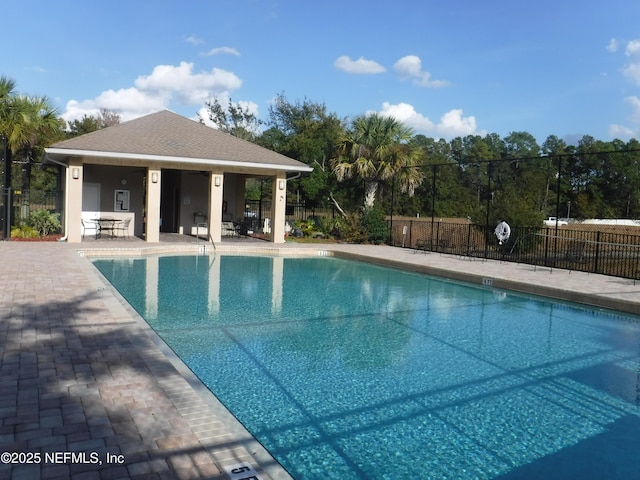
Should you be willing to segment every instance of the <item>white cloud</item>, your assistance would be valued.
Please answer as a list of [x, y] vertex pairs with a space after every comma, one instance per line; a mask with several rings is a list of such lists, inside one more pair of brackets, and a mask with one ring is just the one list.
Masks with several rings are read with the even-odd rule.
[[464, 136], [477, 133], [476, 130], [476, 121], [474, 116], [464, 117], [462, 109], [453, 109], [442, 116], [438, 125], [438, 130], [447, 136]]
[[636, 39], [629, 42], [628, 43], [625, 50], [625, 55], [630, 56], [640, 55], [640, 39]]
[[434, 131], [435, 126], [430, 119], [417, 112], [413, 106], [407, 103], [391, 104], [388, 102], [384, 102], [381, 109], [380, 114], [385, 116], [392, 117], [417, 131], [430, 132]]
[[65, 121], [70, 121], [81, 118], [85, 115], [90, 116], [98, 116], [101, 109], [106, 109], [116, 112], [120, 115], [121, 121], [126, 121], [167, 108], [168, 99], [158, 96], [151, 96], [134, 88], [114, 90], [107, 90], [94, 99], [84, 100], [83, 101], [71, 100], [67, 102], [64, 114], [62, 116]]
[[[210, 127], [217, 128], [217, 125], [212, 122], [209, 117], [209, 109], [204, 105], [197, 111], [197, 120]], [[248, 101], [241, 101], [232, 103], [237, 106], [251, 114], [253, 114], [257, 118], [259, 115], [259, 108], [256, 103]], [[218, 103], [226, 110], [229, 103], [230, 99], [226, 94], [222, 96], [217, 96]]]
[[400, 103], [394, 105], [384, 101], [380, 114], [393, 117], [408, 126], [414, 129], [416, 133], [420, 133], [445, 138], [453, 138], [457, 136], [465, 136], [475, 134], [481, 134], [477, 130], [476, 120], [474, 116], [464, 117], [462, 109], [453, 109], [441, 116], [439, 122], [436, 124], [427, 117], [417, 112], [412, 105], [405, 103]]
[[640, 98], [636, 96], [630, 96], [625, 98], [625, 101], [631, 105], [633, 111], [631, 117], [632, 121], [640, 125]]
[[395, 71], [404, 79], [412, 79], [412, 83], [417, 86], [432, 88], [439, 88], [449, 86], [450, 82], [442, 80], [432, 80], [430, 72], [422, 71], [422, 60], [417, 56], [413, 55], [409, 55], [399, 59], [394, 65]]
[[[613, 124], [609, 125], [609, 132], [612, 137], [627, 140], [631, 138], [640, 139], [640, 97], [636, 96], [629, 96], [625, 98], [625, 102], [631, 106], [632, 112], [629, 118], [629, 125]], [[640, 86], [640, 39], [635, 39], [627, 42], [624, 52], [629, 59], [628, 63], [622, 67], [622, 74], [633, 84]]]
[[236, 49], [231, 47], [225, 46], [221, 47], [217, 47], [212, 49], [204, 55], [208, 56], [212, 56], [222, 54], [227, 54], [231, 55], [240, 56], [240, 52]]
[[633, 138], [640, 138], [640, 129], [636, 130], [625, 126], [616, 124], [612, 124], [609, 128], [609, 133], [612, 138], [623, 140], [627, 140]]
[[614, 53], [618, 50], [619, 46], [618, 40], [616, 38], [612, 38], [609, 42], [605, 48], [606, 48], [606, 50], [612, 53]]
[[235, 74], [214, 67], [210, 72], [193, 73], [193, 63], [181, 62], [178, 67], [170, 65], [160, 65], [155, 67], [151, 75], [138, 77], [135, 82], [135, 87], [143, 91], [165, 96], [176, 97], [181, 104], [188, 105], [197, 104], [202, 102], [212, 95], [235, 90], [241, 87], [242, 82]]
[[635, 63], [631, 63], [623, 67], [623, 73], [629, 80], [635, 84], [640, 85], [640, 62]]
[[184, 40], [188, 43], [194, 45], [198, 45], [204, 43], [204, 41], [200, 38], [195, 35], [190, 35]]
[[361, 57], [357, 60], [353, 60], [347, 56], [341, 56], [334, 62], [334, 66], [339, 69], [351, 74], [377, 74], [386, 72], [386, 70], [383, 66], [372, 60], [368, 60]]
[[623, 67], [623, 74], [633, 83], [640, 86], [640, 39], [636, 39], [628, 42], [628, 43], [625, 49], [625, 55], [631, 59], [629, 63]]
[[141, 115], [165, 108], [168, 102], [168, 97], [157, 96], [134, 88], [126, 88], [128, 89], [110, 90], [101, 93], [95, 100], [96, 105], [100, 108], [104, 108], [118, 112], [126, 112], [132, 116]]
[[634, 96], [625, 97], [625, 101], [632, 107], [632, 113], [629, 118], [630, 122], [630, 126], [615, 124], [610, 125], [609, 130], [610, 135], [614, 138], [617, 138], [623, 140], [627, 140], [631, 138], [635, 138], [640, 140], [640, 97]]
[[80, 118], [84, 115], [95, 115], [103, 108], [115, 111], [125, 121], [153, 112], [168, 108], [173, 101], [183, 105], [200, 105], [213, 96], [227, 96], [242, 85], [242, 81], [235, 74], [221, 69], [215, 68], [208, 72], [193, 73], [193, 63], [181, 62], [178, 66], [166, 65], [159, 65], [154, 68], [150, 75], [139, 76], [134, 82], [134, 86], [117, 90], [106, 90], [93, 99], [80, 101], [72, 100], [67, 103], [63, 118], [67, 121]]

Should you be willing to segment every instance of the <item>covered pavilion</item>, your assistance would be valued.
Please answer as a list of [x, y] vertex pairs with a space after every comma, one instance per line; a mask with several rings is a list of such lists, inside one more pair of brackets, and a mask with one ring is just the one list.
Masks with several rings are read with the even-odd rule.
[[245, 200], [245, 181], [252, 176], [270, 179], [271, 205], [264, 233], [272, 243], [284, 243], [287, 180], [313, 170], [308, 165], [169, 111], [165, 110], [57, 143], [45, 149], [45, 161], [65, 168], [65, 196], [63, 216], [65, 238], [69, 243], [82, 242], [87, 224], [101, 218], [110, 218], [127, 225], [123, 234], [144, 238], [146, 242], [159, 242], [160, 232], [205, 235], [215, 242], [220, 242], [224, 224], [243, 221], [246, 215]]

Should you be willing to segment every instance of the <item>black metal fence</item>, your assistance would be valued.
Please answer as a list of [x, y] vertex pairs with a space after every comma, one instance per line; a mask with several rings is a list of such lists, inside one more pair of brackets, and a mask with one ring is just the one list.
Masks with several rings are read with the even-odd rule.
[[470, 223], [456, 223], [403, 220], [395, 220], [392, 224], [392, 243], [396, 246], [415, 249], [419, 251], [444, 253], [470, 257], [516, 262], [565, 269], [582, 271], [638, 280], [640, 276], [640, 234], [623, 234], [598, 230], [583, 230], [573, 226], [552, 227], [512, 227], [508, 240], [501, 244], [494, 232], [495, 227], [488, 227]]
[[[326, 217], [333, 218], [336, 213], [332, 205], [311, 206], [303, 202], [292, 202], [287, 204], [285, 214], [286, 220], [290, 222], [301, 221], [316, 217]], [[270, 217], [271, 200], [247, 200], [245, 203], [245, 218], [256, 219], [262, 219]]]
[[31, 213], [40, 210], [46, 210], [53, 212], [61, 213], [61, 194], [58, 192], [46, 192], [38, 190], [22, 191], [9, 188], [0, 188], [0, 238], [5, 239], [9, 239], [11, 227], [27, 221]]

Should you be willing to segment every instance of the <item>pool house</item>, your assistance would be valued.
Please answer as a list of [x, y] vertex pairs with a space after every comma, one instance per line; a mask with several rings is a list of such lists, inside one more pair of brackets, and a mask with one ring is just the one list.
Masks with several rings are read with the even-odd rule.
[[84, 236], [97, 234], [96, 224], [101, 219], [113, 219], [122, 227], [119, 236], [138, 236], [148, 242], [159, 242], [161, 232], [208, 236], [218, 243], [229, 225], [237, 225], [245, 219], [245, 181], [252, 177], [267, 178], [271, 185], [271, 209], [265, 216], [268, 220], [261, 228], [267, 239], [274, 243], [284, 243], [287, 180], [313, 169], [303, 163], [171, 112], [165, 110], [54, 144], [45, 150], [45, 161], [64, 167], [65, 173], [63, 221], [66, 240], [71, 243], [81, 242]]

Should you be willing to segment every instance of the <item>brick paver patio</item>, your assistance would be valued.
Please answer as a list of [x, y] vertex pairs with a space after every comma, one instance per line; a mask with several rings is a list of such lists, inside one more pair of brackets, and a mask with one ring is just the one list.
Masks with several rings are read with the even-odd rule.
[[[159, 342], [149, 327], [143, 322], [105, 286], [88, 261], [79, 256], [76, 248], [67, 244], [2, 242], [0, 246], [1, 283], [0, 297], [0, 451], [14, 454], [0, 459], [0, 478], [49, 479], [79, 479], [154, 478], [163, 479], [228, 478], [221, 466], [247, 462], [257, 468], [259, 460], [261, 478], [287, 478], [286, 473], [265, 454], [255, 450], [260, 447], [244, 432], [187, 371], [171, 361], [171, 352]], [[85, 456], [71, 458], [67, 452], [79, 452]]]
[[[79, 249], [116, 248], [121, 255], [142, 247], [142, 243], [85, 244], [0, 242], [0, 455], [0, 478], [29, 479], [162, 479], [229, 478], [224, 469], [246, 461], [264, 480], [291, 478], [216, 400], [153, 332], [102, 278], [87, 259], [78, 254]], [[640, 313], [640, 282], [567, 271], [552, 271], [524, 265], [465, 260], [454, 256], [421, 253], [385, 246], [285, 246], [281, 248], [334, 249], [372, 262], [398, 262], [408, 268], [486, 284], [486, 278], [495, 286], [551, 295]], [[228, 247], [235, 250], [256, 247], [239, 243]], [[275, 248], [263, 242], [263, 248]]]

